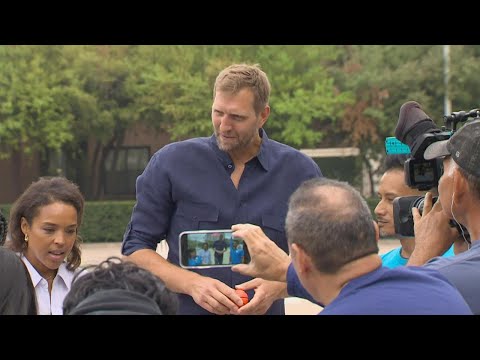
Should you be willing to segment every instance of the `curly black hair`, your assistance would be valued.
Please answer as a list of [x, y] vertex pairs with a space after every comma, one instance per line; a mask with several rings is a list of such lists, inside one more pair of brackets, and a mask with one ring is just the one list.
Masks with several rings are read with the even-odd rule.
[[175, 315], [178, 309], [178, 302], [177, 295], [166, 288], [162, 280], [149, 271], [140, 267], [129, 261], [124, 261], [117, 257], [110, 257], [97, 265], [88, 266], [76, 275], [73, 281], [72, 286], [63, 303], [63, 314], [68, 315], [98, 315], [102, 314], [115, 315], [133, 314], [140, 315]]

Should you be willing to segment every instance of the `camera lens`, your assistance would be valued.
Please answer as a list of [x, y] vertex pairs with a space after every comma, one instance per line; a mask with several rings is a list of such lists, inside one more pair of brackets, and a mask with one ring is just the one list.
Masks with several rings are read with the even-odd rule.
[[411, 208], [415, 208], [414, 207], [418, 208], [420, 215], [422, 215], [423, 211], [425, 197], [423, 196], [420, 197], [416, 199], [412, 202]]
[[[415, 207], [418, 208], [420, 215], [424, 214], [423, 213], [424, 204], [425, 200], [425, 196], [421, 196], [413, 201], [412, 204], [411, 208]], [[437, 201], [438, 197], [432, 197], [432, 206]]]

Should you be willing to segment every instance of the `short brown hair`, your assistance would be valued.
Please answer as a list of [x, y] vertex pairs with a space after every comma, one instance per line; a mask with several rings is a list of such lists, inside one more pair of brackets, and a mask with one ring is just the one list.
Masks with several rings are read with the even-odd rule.
[[217, 91], [224, 92], [228, 92], [234, 94], [245, 88], [249, 88], [252, 92], [254, 96], [254, 109], [257, 115], [268, 105], [271, 88], [268, 78], [265, 72], [261, 70], [258, 64], [251, 65], [245, 64], [233, 64], [222, 70], [217, 77], [215, 83], [213, 91], [213, 98], [215, 98]]

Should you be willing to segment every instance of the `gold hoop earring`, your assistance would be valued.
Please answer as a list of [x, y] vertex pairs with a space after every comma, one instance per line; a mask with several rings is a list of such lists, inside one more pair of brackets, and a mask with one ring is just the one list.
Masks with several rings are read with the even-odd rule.
[[28, 235], [27, 233], [25, 236], [25, 239], [24, 239], [27, 244], [29, 240]]

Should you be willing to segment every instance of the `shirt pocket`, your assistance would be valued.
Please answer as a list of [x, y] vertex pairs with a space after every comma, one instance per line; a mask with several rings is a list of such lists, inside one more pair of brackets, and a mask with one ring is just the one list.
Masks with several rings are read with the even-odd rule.
[[215, 229], [218, 223], [219, 213], [219, 209], [212, 205], [208, 204], [189, 204], [179, 208], [177, 212], [177, 215], [183, 218], [186, 226], [182, 227], [185, 229], [192, 230], [202, 230]]
[[262, 214], [262, 228], [266, 235], [280, 247], [286, 252], [288, 252], [288, 247], [285, 230], [285, 218], [286, 214], [282, 213], [278, 213], [274, 214], [268, 213], [270, 214]]

